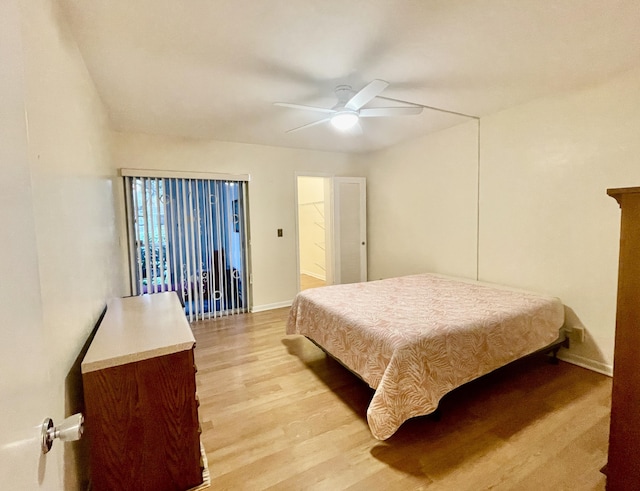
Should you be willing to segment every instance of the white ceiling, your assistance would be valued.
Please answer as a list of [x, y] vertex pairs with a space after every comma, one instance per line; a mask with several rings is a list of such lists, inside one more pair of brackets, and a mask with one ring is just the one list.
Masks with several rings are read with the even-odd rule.
[[359, 152], [377, 149], [466, 121], [461, 117], [425, 109], [420, 116], [363, 119], [363, 135], [343, 135], [325, 124], [288, 134], [284, 132], [324, 116], [271, 105], [276, 100], [331, 108], [335, 103], [334, 86], [349, 83], [356, 91], [376, 77], [391, 82], [384, 96], [477, 116], [485, 115], [547, 94], [597, 83], [621, 72], [640, 67], [640, 0], [160, 0], [59, 0], [116, 130], [312, 149]]

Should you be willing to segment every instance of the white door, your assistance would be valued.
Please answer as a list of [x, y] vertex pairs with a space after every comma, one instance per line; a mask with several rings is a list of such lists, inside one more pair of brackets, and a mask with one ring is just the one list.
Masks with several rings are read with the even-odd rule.
[[46, 416], [59, 417], [63, 414], [61, 390], [62, 380], [55, 385], [49, 378], [53, 357], [48, 349], [43, 328], [38, 261], [29, 164], [24, 102], [23, 56], [20, 28], [21, 24], [18, 1], [0, 2], [0, 152], [0, 229], [4, 232], [0, 244], [0, 309], [2, 324], [0, 331], [0, 488], [9, 490], [62, 489], [62, 480], [58, 473], [61, 461], [61, 444], [45, 457], [40, 450], [40, 426]]
[[366, 215], [366, 179], [362, 177], [336, 177], [333, 181], [333, 189], [334, 273], [334, 283], [339, 284], [361, 282], [367, 281]]

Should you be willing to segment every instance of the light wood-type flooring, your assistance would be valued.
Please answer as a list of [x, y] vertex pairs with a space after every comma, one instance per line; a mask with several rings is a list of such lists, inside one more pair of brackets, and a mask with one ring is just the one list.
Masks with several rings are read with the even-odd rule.
[[300, 274], [300, 289], [303, 290], [319, 287], [326, 286], [326, 282], [325, 281], [306, 274]]
[[559, 365], [549, 364], [543, 355], [524, 359], [468, 384], [446, 396], [441, 403], [442, 418], [419, 417], [406, 422], [388, 441], [377, 441], [369, 432], [365, 414], [373, 390], [303, 337], [285, 335], [287, 308], [195, 323], [197, 378], [202, 437], [208, 460], [212, 490], [419, 490], [604, 490], [605, 477], [598, 471], [606, 462], [611, 386], [610, 378], [560, 361]]

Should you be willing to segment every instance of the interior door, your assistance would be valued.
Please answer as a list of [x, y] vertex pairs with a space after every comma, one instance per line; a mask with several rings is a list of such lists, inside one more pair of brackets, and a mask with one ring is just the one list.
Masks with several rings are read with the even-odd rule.
[[20, 29], [21, 23], [18, 1], [0, 2], [0, 102], [0, 194], [2, 201], [0, 208], [0, 228], [4, 231], [0, 250], [0, 311], [3, 317], [0, 338], [0, 489], [60, 489], [62, 480], [57, 474], [60, 467], [62, 447], [59, 443], [47, 456], [41, 455], [40, 428], [45, 417], [50, 416], [55, 418], [63, 415], [61, 380], [50, 380], [54, 355], [46, 341], [43, 323], [36, 239], [24, 104], [23, 52]]
[[339, 284], [361, 282], [367, 281], [366, 215], [366, 179], [362, 177], [335, 177], [333, 181], [333, 189], [334, 273], [334, 283]]

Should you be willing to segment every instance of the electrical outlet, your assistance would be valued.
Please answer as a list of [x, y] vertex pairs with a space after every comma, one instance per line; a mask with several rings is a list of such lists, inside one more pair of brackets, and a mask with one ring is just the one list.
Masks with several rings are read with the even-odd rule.
[[583, 343], [585, 339], [585, 331], [584, 327], [580, 326], [573, 326], [569, 332], [569, 336], [571, 340], [579, 343]]

